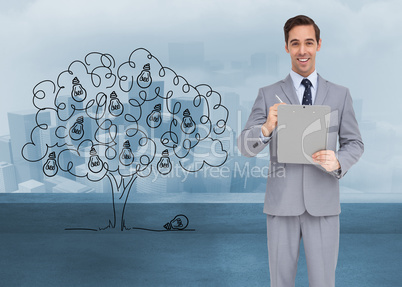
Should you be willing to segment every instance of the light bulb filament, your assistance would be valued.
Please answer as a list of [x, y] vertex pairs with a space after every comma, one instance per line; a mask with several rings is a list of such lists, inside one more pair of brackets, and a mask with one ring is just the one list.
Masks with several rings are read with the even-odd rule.
[[145, 72], [145, 70], [141, 75], [140, 80], [146, 82], [148, 82], [150, 77], [150, 73], [149, 72]]
[[193, 126], [192, 122], [186, 123], [185, 121], [184, 123], [184, 127], [188, 128]]
[[81, 130], [82, 132], [81, 128], [79, 128], [73, 127], [72, 132], [77, 134], [81, 134]]
[[169, 163], [161, 162], [160, 165], [160, 167], [164, 167], [165, 168], [169, 167]]
[[80, 88], [82, 87], [77, 86], [76, 88], [75, 86], [74, 93], [76, 95], [82, 95], [83, 93], [82, 89]]
[[46, 166], [46, 169], [49, 170], [55, 170], [55, 165], [53, 164], [48, 163]]
[[120, 109], [120, 105], [118, 104], [114, 104], [116, 105], [111, 105], [111, 110], [116, 110]]
[[91, 163], [92, 168], [93, 167], [101, 165], [100, 164], [99, 160], [92, 160]]
[[150, 121], [158, 122], [160, 120], [160, 116], [159, 115], [153, 116], [153, 115], [150, 117]]

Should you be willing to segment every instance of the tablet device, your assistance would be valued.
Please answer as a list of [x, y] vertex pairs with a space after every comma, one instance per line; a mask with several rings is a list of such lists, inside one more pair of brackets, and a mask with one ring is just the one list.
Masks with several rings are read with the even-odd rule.
[[331, 110], [329, 106], [313, 105], [280, 105], [278, 108], [278, 118], [277, 135], [278, 141], [277, 148], [278, 162], [283, 163], [310, 164], [316, 164], [311, 157], [315, 152], [327, 149], [327, 138], [329, 126]]

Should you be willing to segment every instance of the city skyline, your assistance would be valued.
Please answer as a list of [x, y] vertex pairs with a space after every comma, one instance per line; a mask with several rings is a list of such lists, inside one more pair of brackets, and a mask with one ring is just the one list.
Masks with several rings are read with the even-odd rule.
[[[60, 1], [56, 4], [48, 0], [32, 1], [2, 2], [0, 22], [4, 28], [0, 32], [4, 44], [0, 49], [3, 59], [0, 74], [3, 83], [1, 96], [0, 118], [3, 124], [0, 128], [1, 161], [8, 162], [12, 160], [6, 153], [14, 153], [11, 145], [8, 114], [32, 108], [32, 90], [35, 84], [45, 79], [50, 79], [75, 59], [81, 60], [87, 52], [96, 51], [115, 54], [120, 62], [124, 61], [128, 53], [138, 47], [145, 47], [160, 58], [163, 64], [170, 67], [193, 83], [206, 82], [218, 91], [230, 106], [231, 117], [229, 121], [236, 132], [243, 127], [259, 88], [283, 79], [290, 71], [290, 59], [284, 48], [282, 25], [289, 17], [299, 14], [310, 15], [320, 27], [323, 42], [321, 50], [317, 55], [317, 71], [326, 79], [350, 88], [365, 145], [365, 153], [361, 161], [341, 182], [342, 185], [367, 192], [400, 192], [401, 181], [398, 173], [401, 169], [402, 149], [398, 144], [402, 139], [402, 126], [399, 115], [399, 108], [402, 104], [398, 91], [400, 58], [396, 56], [402, 46], [402, 42], [395, 38], [393, 31], [399, 29], [402, 25], [399, 15], [402, 3], [395, 1], [346, 1], [342, 0], [308, 1], [257, 1], [252, 5], [245, 1], [175, 1], [168, 3], [161, 1], [150, 1], [146, 3], [138, 1], [115, 1], [112, 7], [105, 1], [90, 2]], [[197, 46], [195, 56], [185, 55], [186, 65], [180, 65], [170, 59], [169, 48], [177, 44]], [[238, 97], [239, 109], [229, 99]], [[377, 177], [374, 170], [379, 166], [383, 166]], [[267, 62], [266, 71], [260, 64], [262, 60]]]
[[[96, 182], [103, 178], [93, 162], [100, 161], [102, 169], [108, 169], [107, 178], [117, 171], [122, 180], [133, 176], [148, 177], [137, 173], [145, 170], [154, 157], [159, 158], [158, 171], [164, 175], [159, 166], [165, 157], [169, 156], [168, 150], [173, 148], [174, 163], [189, 172], [196, 171], [206, 164], [213, 167], [222, 165], [228, 157], [225, 150], [212, 147], [213, 141], [220, 143], [215, 137], [220, 134], [217, 124], [226, 120], [228, 111], [222, 104], [220, 95], [207, 86], [199, 85], [192, 89], [184, 78], [178, 79], [173, 71], [166, 71], [161, 77], [166, 77], [169, 82], [158, 80], [157, 58], [149, 57], [145, 66], [137, 71], [133, 70], [134, 66], [134, 58], [125, 73], [134, 73], [138, 76], [135, 84], [130, 82], [127, 90], [120, 85], [129, 77], [120, 78], [118, 86], [114, 88], [115, 82], [110, 86], [110, 77], [96, 78], [92, 73], [89, 81], [79, 73], [84, 62], [73, 62], [70, 66], [72, 71], [59, 73], [57, 84], [64, 83], [60, 90], [54, 91], [47, 88], [55, 85], [49, 81], [41, 82], [35, 87], [34, 104], [38, 111], [9, 113], [11, 136], [9, 154], [3, 158], [12, 158], [17, 175], [14, 181], [19, 184], [19, 191], [28, 191], [30, 186], [37, 192], [44, 192], [42, 186], [46, 185], [47, 192], [65, 192], [70, 188], [72, 192], [106, 192], [101, 184], [95, 185], [95, 190], [87, 188], [79, 183], [73, 183], [70, 179], [82, 182], [81, 177], [86, 177], [91, 181]], [[199, 157], [198, 153], [223, 151], [227, 156], [217, 160], [213, 157]], [[126, 164], [123, 152], [132, 158], [136, 157], [136, 165]], [[135, 55], [137, 61], [141, 60], [141, 54], [146, 58], [148, 51], [141, 49]], [[2, 171], [7, 172], [14, 165], [2, 165]], [[161, 133], [153, 133], [163, 120]], [[8, 187], [8, 179], [3, 176], [1, 184]], [[121, 155], [117, 158], [122, 165], [116, 163], [116, 158], [111, 151]], [[214, 116], [220, 110], [225, 111], [226, 115]], [[163, 111], [169, 113], [170, 117], [160, 116]], [[103, 55], [97, 54], [103, 66]], [[165, 85], [170, 82], [170, 87], [165, 92]], [[95, 69], [108, 69], [107, 65]], [[25, 163], [22, 158], [36, 164]], [[188, 154], [193, 148], [199, 151]], [[92, 144], [80, 146], [88, 141]], [[143, 150], [147, 141], [149, 147]], [[40, 174], [42, 164], [44, 175]], [[124, 62], [119, 68], [125, 69]], [[130, 147], [129, 138], [134, 146]], [[179, 130], [174, 130], [174, 126], [178, 126]], [[65, 175], [64, 184], [60, 184]], [[109, 61], [113, 61], [112, 57], [108, 56]], [[199, 93], [206, 93], [202, 98]], [[110, 93], [109, 89], [116, 90]], [[56, 180], [52, 179], [57, 174]], [[137, 137], [138, 142], [133, 141]], [[120, 102], [117, 97], [119, 93]]]
[[[227, 192], [241, 192], [245, 189], [247, 180], [241, 175], [250, 170], [250, 166], [255, 165], [262, 170], [264, 165], [268, 165], [270, 161], [240, 158], [235, 143], [235, 135], [239, 133], [244, 125], [254, 100], [251, 98], [245, 101], [241, 101], [241, 96], [237, 93], [230, 90], [226, 92], [222, 92], [222, 97], [223, 103], [228, 105], [230, 116], [228, 122], [228, 129], [232, 130], [234, 137], [229, 143], [228, 149], [231, 154], [227, 166], [230, 167], [232, 175]], [[21, 138], [21, 140], [16, 140], [21, 144], [16, 144], [17, 148], [11, 147], [11, 139], [10, 135], [3, 136], [0, 142], [4, 148], [13, 154], [13, 157], [3, 151], [1, 160], [2, 160], [15, 166], [16, 182], [21, 183], [20, 175], [24, 175], [27, 180], [35, 179], [42, 182], [42, 179], [35, 169], [31, 170], [18, 158], [19, 153], [18, 148], [26, 139], [26, 135], [19, 133], [15, 133], [14, 138]], [[383, 134], [384, 139], [388, 139], [389, 148], [381, 152], [386, 154], [390, 151], [399, 151], [392, 139], [395, 134], [386, 129], [381, 128], [380, 123], [376, 123], [369, 120], [364, 116], [364, 112], [365, 108], [363, 99], [355, 99], [354, 104], [357, 118], [361, 126], [363, 135], [369, 136], [368, 140], [374, 139], [376, 134]], [[264, 53], [256, 53], [253, 58], [266, 60], [265, 65], [263, 61], [257, 61], [254, 68], [250, 57], [250, 65], [244, 65], [240, 67], [245, 75], [252, 75], [253, 68], [259, 69], [259, 74], [265, 74], [269, 78], [268, 60], [265, 58]], [[391, 161], [386, 167], [383, 177], [388, 182], [386, 190], [390, 192], [399, 192], [398, 186], [401, 182], [396, 172], [387, 173], [387, 170], [393, 169], [394, 164], [398, 169], [398, 165], [396, 161]], [[35, 118], [26, 111], [9, 113], [9, 117], [20, 123], [20, 127], [9, 129], [14, 131], [27, 130], [24, 126], [23, 122], [33, 122]], [[377, 153], [373, 154], [370, 150], [363, 161], [367, 161], [367, 167], [358, 167], [356, 171], [352, 170], [351, 173], [355, 173], [362, 176], [362, 171], [373, 165], [378, 161]], [[178, 65], [184, 68], [186, 64], [192, 56], [190, 52], [184, 59], [180, 58], [180, 53], [173, 53], [171, 60], [174, 65]], [[356, 189], [363, 184], [363, 182], [345, 178], [341, 183], [347, 187]], [[211, 77], [216, 77], [215, 73], [220, 71], [212, 67], [206, 65], [202, 67], [204, 72], [210, 73]], [[174, 46], [180, 50], [198, 45], [202, 51], [203, 43], [198, 43], [189, 45], [185, 43], [181, 45], [177, 44]], [[156, 81], [151, 91], [158, 87], [162, 95], [165, 92], [164, 85]], [[128, 94], [124, 95], [122, 101], [126, 106], [132, 92], [131, 90]], [[371, 183], [366, 190], [372, 190], [377, 187], [379, 183]], [[264, 180], [258, 180], [254, 178], [249, 184], [254, 185], [253, 180], [260, 183], [256, 185], [261, 185]], [[154, 107], [153, 102], [151, 105], [146, 108], [151, 111]], [[65, 95], [65, 102], [69, 102], [69, 95]], [[18, 121], [16, 116], [21, 112], [21, 119]], [[73, 180], [75, 179], [67, 174], [66, 179]], [[262, 172], [260, 178], [267, 178]], [[175, 190], [183, 190], [184, 186], [182, 184], [180, 188]], [[151, 93], [149, 97], [158, 97]], [[200, 57], [199, 52], [193, 57]], [[167, 109], [163, 103], [163, 110]], [[48, 183], [48, 180], [44, 180], [44, 184]], [[78, 186], [77, 189], [85, 190]], [[239, 70], [234, 63], [236, 69], [231, 70]], [[227, 90], [223, 86], [223, 91]], [[243, 189], [238, 187], [243, 185]], [[258, 189], [263, 192], [262, 188]], [[275, 66], [273, 70], [277, 70]], [[221, 77], [220, 80], [225, 79]]]

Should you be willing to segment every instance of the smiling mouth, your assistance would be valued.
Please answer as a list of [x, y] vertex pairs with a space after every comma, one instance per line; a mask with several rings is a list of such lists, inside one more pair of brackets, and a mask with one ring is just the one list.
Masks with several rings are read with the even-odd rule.
[[300, 62], [304, 63], [308, 61], [310, 58], [298, 58], [297, 60]]

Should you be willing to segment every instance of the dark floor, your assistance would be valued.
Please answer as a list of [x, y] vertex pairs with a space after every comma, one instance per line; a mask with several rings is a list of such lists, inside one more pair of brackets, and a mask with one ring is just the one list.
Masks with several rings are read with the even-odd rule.
[[[191, 220], [188, 227], [196, 231], [156, 232], [142, 230], [68, 231], [64, 228], [96, 228], [106, 225], [112, 205], [103, 203], [0, 203], [0, 270], [1, 286], [269, 286], [269, 278], [265, 226], [265, 216], [262, 212], [262, 204], [252, 203], [167, 203], [132, 203], [127, 206], [127, 225], [163, 231], [163, 225], [177, 214], [183, 213]], [[394, 287], [402, 285], [402, 204], [342, 204], [340, 251], [337, 272], [337, 286]], [[301, 251], [296, 286], [308, 286], [307, 273], [303, 248]]]

